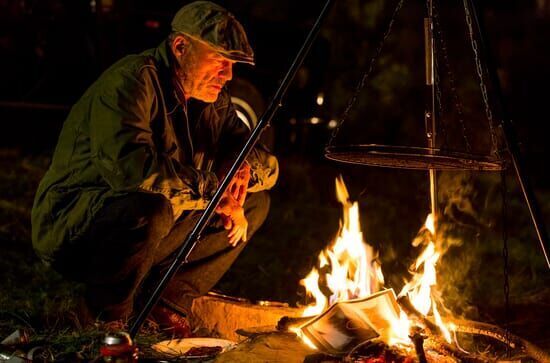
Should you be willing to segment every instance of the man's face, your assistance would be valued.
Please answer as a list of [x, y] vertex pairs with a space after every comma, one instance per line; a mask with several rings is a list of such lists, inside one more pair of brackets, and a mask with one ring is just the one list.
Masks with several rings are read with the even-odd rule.
[[180, 82], [182, 85], [186, 98], [195, 98], [202, 101], [210, 103], [216, 101], [221, 90], [227, 81], [232, 80], [232, 67], [235, 62], [224, 57], [218, 53], [211, 47], [199, 41], [192, 41], [191, 47], [188, 48], [188, 52], [181, 57], [178, 61], [181, 72]]

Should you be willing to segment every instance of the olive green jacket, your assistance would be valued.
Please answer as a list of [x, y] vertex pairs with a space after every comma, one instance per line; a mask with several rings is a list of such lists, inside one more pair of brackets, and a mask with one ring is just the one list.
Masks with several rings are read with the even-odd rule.
[[[75, 243], [93, 222], [94, 216], [102, 207], [106, 199], [138, 191], [161, 193], [171, 201], [175, 219], [186, 210], [203, 209], [217, 187], [218, 181], [214, 172], [221, 163], [233, 160], [251, 131], [237, 117], [227, 91], [223, 90], [216, 102], [210, 104], [194, 101], [192, 107], [179, 100], [173, 87], [168, 44], [166, 40], [159, 47], [140, 54], [127, 56], [106, 70], [72, 108], [64, 124], [49, 169], [39, 185], [32, 212], [32, 236], [34, 249], [46, 261], [53, 260], [57, 250], [67, 243]], [[278, 165], [275, 157], [257, 147], [247, 160], [253, 169], [249, 193], [271, 188], [277, 179]]]

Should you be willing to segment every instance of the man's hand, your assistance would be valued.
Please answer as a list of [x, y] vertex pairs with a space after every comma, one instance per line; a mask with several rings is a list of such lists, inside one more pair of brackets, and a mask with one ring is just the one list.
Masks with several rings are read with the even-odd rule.
[[[250, 180], [250, 165], [246, 162], [244, 162], [231, 181], [228, 186], [227, 191], [232, 194], [233, 198], [237, 200], [240, 205], [243, 206], [246, 198], [248, 185]], [[227, 172], [223, 172], [220, 174], [225, 175]]]
[[234, 197], [232, 193], [228, 190], [221, 199], [215, 211], [219, 214], [224, 224], [224, 228], [230, 231], [228, 235], [230, 245], [234, 247], [241, 241], [247, 242], [247, 234], [248, 222], [244, 214], [244, 210], [238, 200]]

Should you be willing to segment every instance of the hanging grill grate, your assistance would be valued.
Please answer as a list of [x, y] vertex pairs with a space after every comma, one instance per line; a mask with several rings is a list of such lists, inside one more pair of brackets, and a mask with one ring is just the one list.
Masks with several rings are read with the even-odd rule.
[[328, 146], [325, 150], [325, 157], [335, 161], [352, 164], [404, 169], [423, 170], [464, 170], [487, 171], [500, 171], [506, 169], [506, 164], [503, 160], [483, 155], [456, 152], [438, 149], [423, 148], [419, 147], [395, 146], [368, 144], [362, 144], [360, 145]]
[[[440, 27], [439, 14], [431, 0], [427, 0], [428, 13], [429, 18], [425, 19], [425, 26], [427, 86], [431, 89], [431, 98], [425, 116], [426, 135], [428, 136], [428, 147], [417, 147], [364, 144], [335, 146], [333, 142], [350, 113], [374, 68], [375, 62], [379, 57], [384, 45], [392, 30], [393, 25], [400, 10], [403, 6], [404, 0], [398, 0], [385, 32], [367, 68], [361, 77], [325, 149], [325, 157], [331, 160], [350, 164], [394, 168], [421, 170], [432, 170], [430, 183], [435, 183], [435, 175], [432, 171], [441, 170], [447, 171], [454, 170], [487, 171], [495, 172], [505, 170], [507, 163], [498, 152], [499, 147], [495, 130], [493, 126], [493, 118], [489, 102], [476, 44], [471, 29], [471, 19], [467, 16], [467, 22], [476, 62], [477, 71], [488, 121], [491, 144], [491, 155], [472, 154], [463, 118], [462, 104], [456, 91], [456, 83], [449, 63], [446, 44]], [[437, 63], [434, 51], [434, 39], [440, 40], [445, 67], [451, 83], [451, 91], [458, 115], [466, 150], [462, 152], [448, 150], [446, 146], [447, 141], [447, 132], [443, 126], [440, 131], [445, 138], [440, 148], [436, 148], [435, 132], [437, 128], [435, 123], [436, 105], [439, 106], [439, 113], [442, 114], [441, 91], [438, 86]], [[436, 33], [434, 37], [434, 26]]]

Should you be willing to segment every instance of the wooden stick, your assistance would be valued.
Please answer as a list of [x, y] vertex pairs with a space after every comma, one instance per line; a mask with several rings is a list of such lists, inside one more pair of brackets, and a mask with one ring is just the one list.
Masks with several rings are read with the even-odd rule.
[[427, 363], [427, 361], [423, 345], [425, 337], [423, 335], [420, 329], [414, 329], [414, 332], [410, 335], [409, 336], [412, 341], [414, 345], [415, 350], [419, 363]]
[[397, 299], [400, 306], [407, 315], [417, 321], [424, 329], [429, 336], [430, 340], [433, 341], [433, 349], [441, 352], [441, 351], [458, 359], [463, 362], [484, 362], [479, 359], [466, 354], [447, 342], [443, 337], [443, 333], [439, 327], [420, 313], [412, 304], [407, 296]]
[[431, 335], [440, 337], [444, 335], [441, 330], [438, 326], [428, 319], [421, 314], [412, 304], [407, 296], [403, 296], [398, 299], [398, 303], [403, 310], [409, 318], [412, 318], [417, 321], [420, 325], [424, 327], [427, 332]]

